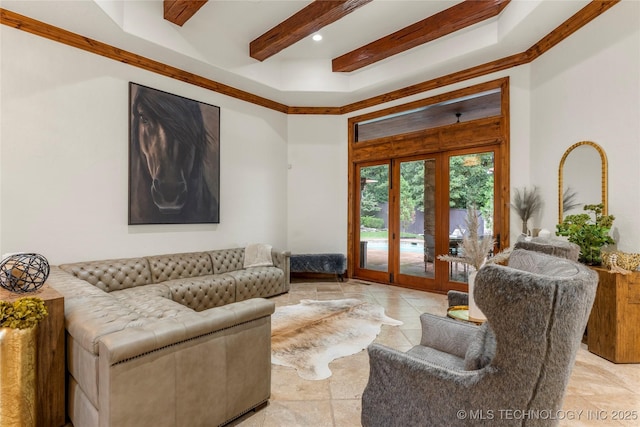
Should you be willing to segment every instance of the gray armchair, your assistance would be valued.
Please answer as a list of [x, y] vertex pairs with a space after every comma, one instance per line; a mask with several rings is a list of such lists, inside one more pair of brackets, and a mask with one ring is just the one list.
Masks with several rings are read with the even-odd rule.
[[560, 410], [568, 381], [595, 296], [598, 278], [595, 272], [573, 261], [526, 250], [513, 250], [508, 266], [487, 265], [480, 269], [476, 278], [475, 299], [489, 320], [479, 327], [451, 319], [425, 314], [421, 315], [422, 331], [421, 343], [405, 353], [377, 344], [369, 345], [370, 377], [362, 397], [362, 426], [418, 426], [519, 425], [556, 425], [557, 417], [550, 416]]
[[[533, 238], [529, 241], [525, 240], [524, 236], [520, 236], [512, 249], [525, 249], [572, 260], [577, 262], [580, 251], [580, 247], [573, 243], [558, 239], [549, 239]], [[450, 290], [447, 294], [449, 307], [463, 305], [468, 305], [468, 294], [462, 291]]]

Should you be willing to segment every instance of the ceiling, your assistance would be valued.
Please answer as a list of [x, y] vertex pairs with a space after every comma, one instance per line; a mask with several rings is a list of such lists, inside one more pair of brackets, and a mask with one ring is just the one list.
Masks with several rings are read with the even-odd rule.
[[[334, 107], [347, 104], [470, 68], [525, 51], [589, 3], [585, 0], [490, 0], [463, 2], [456, 0], [353, 0], [319, 3], [340, 3], [352, 8], [349, 14], [337, 7], [323, 15], [311, 7], [319, 7], [306, 0], [208, 0], [181, 26], [164, 19], [164, 0], [118, 1], [101, 0], [61, 1], [20, 1], [2, 0], [0, 4], [3, 8], [203, 77], [289, 106]], [[374, 58], [374, 62], [352, 71], [333, 71], [337, 58], [385, 37], [374, 50], [380, 55], [390, 52], [396, 53], [386, 58]], [[278, 51], [262, 61], [251, 57], [250, 44], [263, 41], [263, 52]], [[490, 17], [473, 19], [469, 8], [482, 2]], [[299, 17], [297, 27], [285, 26], [291, 16]], [[276, 36], [266, 40], [259, 38], [276, 27]], [[313, 41], [310, 36], [316, 32], [324, 36], [320, 42]], [[414, 40], [415, 48], [406, 41], [417, 34], [424, 38]], [[294, 43], [277, 51], [278, 43]], [[407, 46], [396, 49], [398, 42]], [[304, 26], [305, 19], [313, 22]]]

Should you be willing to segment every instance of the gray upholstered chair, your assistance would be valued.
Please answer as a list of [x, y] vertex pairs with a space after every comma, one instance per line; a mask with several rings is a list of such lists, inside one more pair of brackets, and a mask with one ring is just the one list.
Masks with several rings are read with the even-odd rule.
[[489, 425], [555, 425], [575, 359], [594, 299], [598, 280], [597, 274], [585, 266], [570, 260], [527, 250], [513, 250], [508, 266], [487, 264], [477, 273], [474, 298], [488, 319], [481, 327], [448, 318], [425, 314], [420, 317], [422, 328], [421, 343], [405, 353], [375, 343], [369, 346], [370, 376], [362, 397], [362, 426], [407, 427]]
[[[573, 243], [563, 240], [553, 238], [549, 239], [533, 238], [529, 241], [525, 240], [524, 236], [520, 236], [512, 249], [524, 249], [539, 252], [572, 260], [577, 262], [580, 251], [580, 247]], [[447, 294], [449, 307], [463, 305], [468, 305], [468, 294], [462, 291], [450, 290]]]

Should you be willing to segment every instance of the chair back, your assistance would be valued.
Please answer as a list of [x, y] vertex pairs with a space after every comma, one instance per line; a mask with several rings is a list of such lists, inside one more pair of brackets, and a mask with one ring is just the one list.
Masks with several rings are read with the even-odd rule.
[[562, 401], [594, 300], [598, 281], [598, 274], [583, 265], [568, 259], [516, 248], [511, 255], [507, 266], [486, 264], [477, 274], [474, 293], [476, 302], [487, 318], [490, 327], [495, 335], [496, 347], [495, 356], [490, 363], [492, 374], [485, 378], [495, 390], [491, 395], [491, 401], [485, 403], [499, 410], [501, 404], [525, 410], [561, 410]]

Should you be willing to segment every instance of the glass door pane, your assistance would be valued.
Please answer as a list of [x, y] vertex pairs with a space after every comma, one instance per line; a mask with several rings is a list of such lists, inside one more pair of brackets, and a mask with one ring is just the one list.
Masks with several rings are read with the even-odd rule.
[[389, 164], [360, 167], [360, 196], [359, 259], [358, 264], [360, 268], [370, 270], [385, 272], [389, 272]]
[[[493, 238], [494, 212], [494, 152], [484, 152], [459, 155], [449, 157], [449, 255], [460, 255], [462, 250], [460, 244], [468, 230], [466, 230], [467, 207], [474, 205], [479, 212], [479, 218], [478, 235], [487, 238]], [[449, 281], [467, 283], [469, 268], [465, 263], [452, 262], [449, 266]]]
[[399, 249], [399, 264], [400, 274], [422, 277], [434, 278], [435, 272], [435, 231], [436, 227], [435, 218], [435, 159], [425, 159], [427, 160], [405, 161], [400, 163], [400, 192], [399, 215], [400, 230]]

